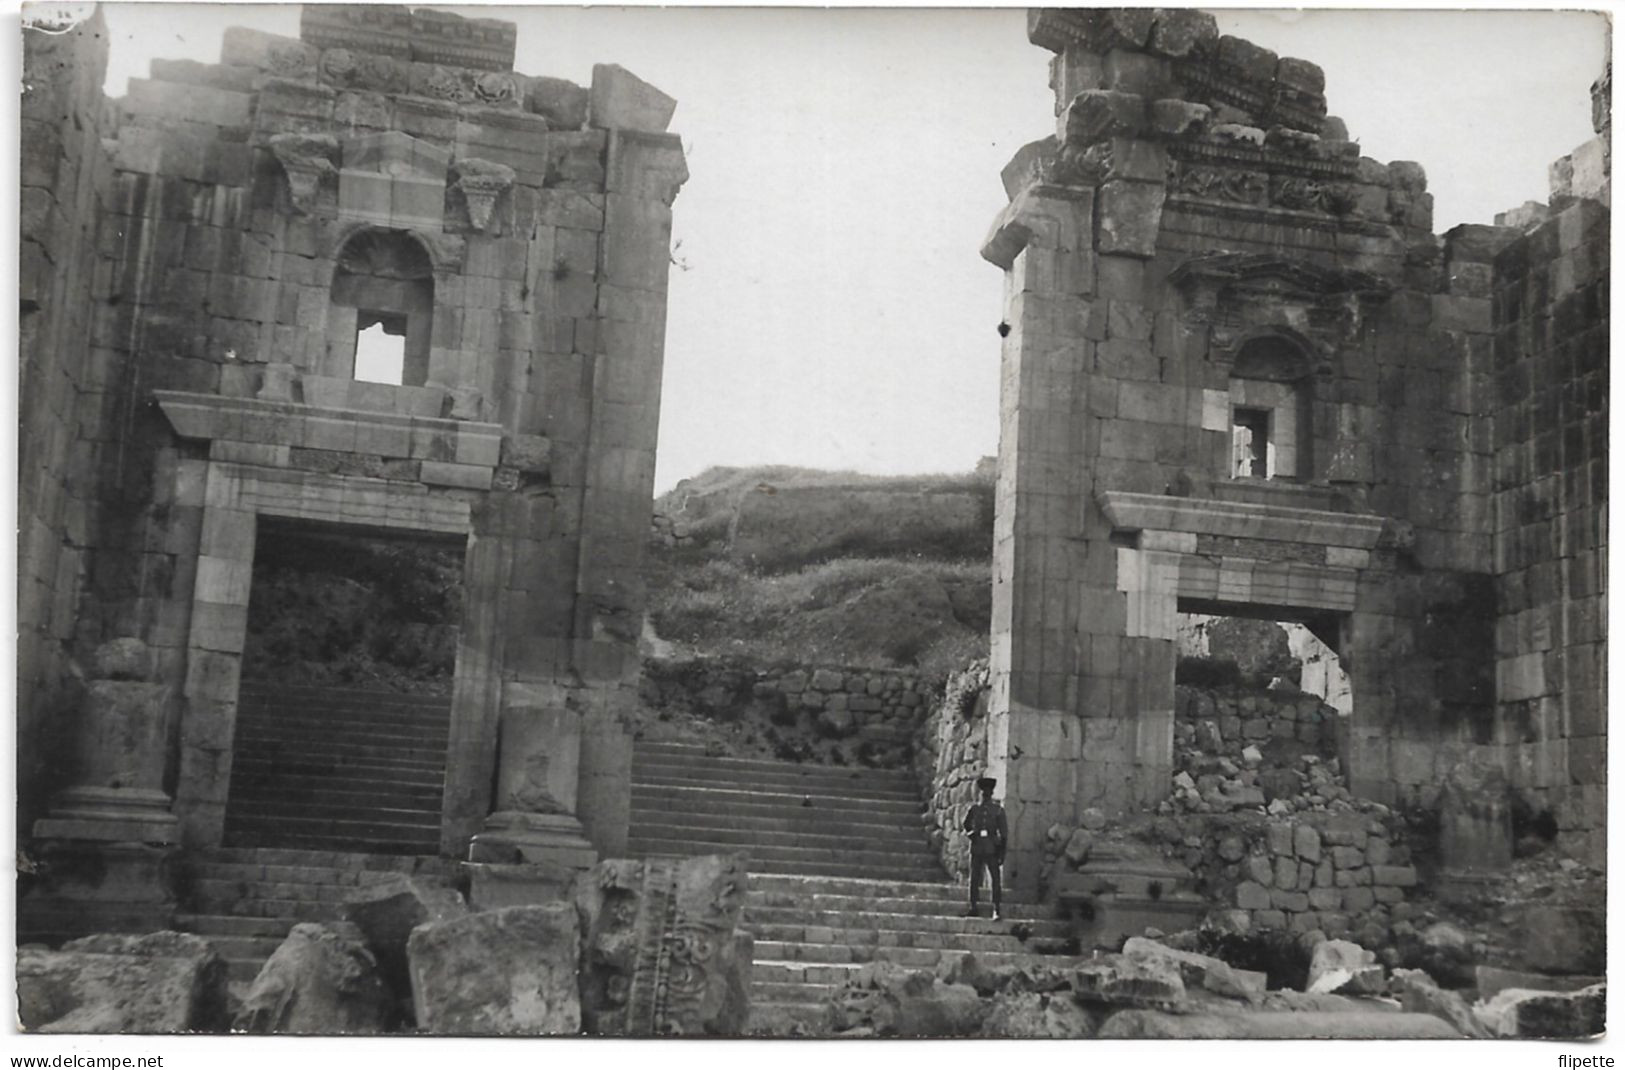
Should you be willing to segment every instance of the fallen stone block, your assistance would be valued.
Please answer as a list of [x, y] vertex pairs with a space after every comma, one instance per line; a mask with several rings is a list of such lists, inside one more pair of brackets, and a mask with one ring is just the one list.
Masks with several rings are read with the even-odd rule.
[[971, 951], [945, 960], [937, 967], [936, 976], [946, 983], [970, 985], [982, 995], [1050, 992], [1070, 987], [1071, 981], [1066, 970], [1042, 963], [1022, 962], [987, 966]]
[[1129, 958], [1121, 956], [1105, 956], [1077, 967], [1072, 973], [1073, 989], [1078, 998], [1095, 1002], [1136, 1006], [1160, 1006], [1180, 1003], [1186, 997], [1185, 987], [1178, 967], [1171, 962]]
[[1130, 958], [1171, 963], [1179, 972], [1186, 988], [1198, 987], [1217, 995], [1237, 999], [1254, 1000], [1266, 990], [1267, 975], [1261, 972], [1238, 969], [1214, 957], [1176, 949], [1143, 937], [1133, 937], [1125, 942], [1122, 953]]
[[1158, 1011], [1137, 1009], [1120, 1011], [1107, 1019], [1095, 1036], [1100, 1039], [1450, 1039], [1462, 1036], [1446, 1022], [1430, 1015], [1378, 1011], [1342, 1013], [1287, 1011], [1241, 1011], [1231, 1014], [1203, 1014], [1181, 1015]]
[[1338, 940], [1325, 940], [1316, 945], [1311, 957], [1306, 990], [1311, 993], [1342, 993], [1352, 995], [1373, 995], [1385, 991], [1384, 969], [1376, 960], [1375, 953], [1350, 941]]
[[1571, 992], [1603, 982], [1605, 977], [1594, 975], [1551, 975], [1511, 970], [1479, 965], [1475, 970], [1475, 985], [1480, 1001], [1486, 1001], [1501, 991], [1512, 988], [1520, 988], [1540, 991]]
[[580, 952], [578, 916], [572, 903], [555, 903], [502, 908], [424, 925], [412, 931], [408, 944], [413, 999], [419, 1030], [440, 1035], [575, 1035], [581, 1031], [581, 1007], [577, 984], [577, 965]]
[[1449, 1023], [1466, 1037], [1481, 1039], [1491, 1035], [1486, 1027], [1477, 1019], [1467, 1001], [1458, 993], [1440, 988], [1426, 972], [1420, 970], [1396, 969], [1392, 975], [1392, 987], [1399, 998], [1404, 1012], [1431, 1014]]
[[68, 942], [60, 951], [20, 948], [16, 968], [18, 1022], [24, 1030], [45, 1033], [148, 1033], [224, 1032], [228, 1025], [226, 1014], [226, 965], [210, 943], [201, 937], [167, 931], [138, 936], [99, 934]]
[[233, 1023], [234, 1031], [263, 1034], [343, 1035], [380, 1033], [391, 1023], [394, 1002], [378, 973], [376, 960], [360, 940], [325, 924], [298, 923], [262, 968], [246, 995]]
[[1504, 989], [1488, 1001], [1473, 1006], [1473, 1013], [1492, 1035], [1498, 1037], [1580, 1038], [1598, 1035], [1605, 1030], [1606, 1008], [1606, 983], [1601, 983], [1572, 992], [1554, 992], [1523, 989]]
[[743, 855], [719, 855], [677, 860], [609, 860], [584, 873], [576, 884], [575, 901], [583, 932], [580, 991], [582, 1024], [589, 1034], [627, 1036], [686, 1035], [740, 1035], [747, 1028], [753, 939], [738, 926], [749, 882]]
[[344, 916], [360, 930], [363, 940], [377, 962], [380, 975], [398, 999], [410, 999], [411, 987], [408, 965], [407, 944], [413, 930], [421, 925], [451, 920], [470, 912], [461, 895], [454, 889], [405, 875], [396, 875], [389, 879], [357, 889], [344, 908]]
[[969, 984], [945, 983], [928, 970], [912, 970], [885, 962], [871, 963], [854, 972], [831, 999], [827, 1015], [832, 1031], [844, 1036], [863, 1035], [909, 1037], [942, 1037], [977, 1035], [989, 1010], [988, 1002]]
[[982, 1023], [981, 1035], [988, 1037], [1018, 1039], [1073, 1039], [1094, 1037], [1101, 1016], [1099, 1012], [1082, 1006], [1067, 993], [1019, 992], [998, 997]]

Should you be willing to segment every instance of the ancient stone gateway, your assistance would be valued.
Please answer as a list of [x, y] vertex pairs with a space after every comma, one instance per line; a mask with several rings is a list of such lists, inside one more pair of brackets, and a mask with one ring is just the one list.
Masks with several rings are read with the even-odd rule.
[[1552, 808], [1569, 850], [1600, 862], [1603, 846], [1601, 559], [1605, 487], [1606, 276], [1595, 257], [1606, 244], [1606, 210], [1573, 178], [1600, 155], [1589, 149], [1566, 162], [1550, 220], [1532, 229], [1463, 225], [1436, 239], [1422, 167], [1364, 159], [1339, 120], [1327, 117], [1321, 70], [1218, 32], [1211, 16], [1189, 10], [1032, 11], [1029, 37], [1051, 51], [1058, 133], [1021, 150], [1002, 174], [1010, 200], [982, 250], [1007, 278], [988, 751], [1014, 823], [1013, 882], [1034, 887], [1045, 830], [1092, 807], [1119, 812], [1164, 798], [1171, 773], [1176, 613], [1181, 610], [1304, 621], [1340, 653], [1355, 696], [1344, 755], [1354, 792], [1391, 803], [1427, 798], [1457, 769], [1505, 769], [1515, 785]]
[[[649, 520], [661, 371], [672, 201], [687, 174], [678, 137], [665, 131], [675, 102], [616, 66], [597, 66], [591, 88], [515, 72], [512, 24], [395, 7], [318, 6], [305, 9], [298, 40], [228, 30], [219, 64], [160, 60], [118, 103], [101, 100], [106, 35], [98, 16], [67, 33], [26, 32], [23, 348], [22, 751], [40, 759], [23, 783], [19, 821], [43, 843], [105, 855], [119, 844], [219, 845], [223, 835], [255, 544], [267, 523], [446, 539], [463, 551], [465, 607], [456, 656], [438, 849], [582, 866], [625, 845], [630, 745], [615, 713], [634, 693], [642, 599], [638, 570]], [[112, 639], [105, 679], [151, 685], [140, 701], [81, 701], [70, 668]], [[399, 341], [393, 370], [360, 375], [357, 338], [378, 331]], [[98, 753], [144, 741], [139, 785]]]

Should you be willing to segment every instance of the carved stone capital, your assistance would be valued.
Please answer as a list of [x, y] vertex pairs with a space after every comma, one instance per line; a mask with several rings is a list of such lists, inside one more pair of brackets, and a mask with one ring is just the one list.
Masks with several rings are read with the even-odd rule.
[[486, 230], [496, 203], [502, 194], [511, 187], [515, 179], [515, 170], [506, 165], [476, 158], [465, 158], [454, 163], [453, 170], [457, 176], [454, 185], [463, 195], [467, 208], [470, 225], [480, 231]]
[[338, 173], [332, 159], [337, 155], [339, 146], [336, 137], [320, 134], [286, 133], [274, 135], [269, 139], [268, 147], [281, 165], [288, 180], [292, 203], [296, 212], [305, 213], [309, 211], [322, 178]]

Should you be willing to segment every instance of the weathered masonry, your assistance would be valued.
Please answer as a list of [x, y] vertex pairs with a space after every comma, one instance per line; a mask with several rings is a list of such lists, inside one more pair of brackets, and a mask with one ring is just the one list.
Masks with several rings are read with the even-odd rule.
[[[463, 549], [465, 602], [450, 709], [440, 851], [582, 865], [625, 844], [630, 747], [615, 712], [634, 696], [643, 605], [639, 567], [650, 514], [673, 199], [687, 175], [678, 137], [665, 131], [676, 103], [617, 66], [596, 67], [591, 87], [514, 72], [515, 26], [399, 6], [306, 7], [298, 40], [231, 29], [218, 64], [161, 60], [118, 101], [102, 98], [106, 37], [99, 15], [66, 32], [27, 29], [22, 137], [22, 439], [20, 506], [20, 832], [43, 844], [147, 865], [169, 848], [219, 845], [228, 806], [251, 566], [266, 525], [446, 539]], [[357, 343], [393, 354], [364, 369]]]
[[1426, 799], [1451, 777], [1496, 772], [1554, 818], [1567, 851], [1600, 862], [1604, 849], [1603, 547], [1605, 542], [1607, 327], [1606, 83], [1599, 84], [1598, 142], [1557, 166], [1552, 206], [1511, 226], [1462, 225], [1436, 238], [1422, 166], [1364, 159], [1339, 120], [1328, 118], [1321, 70], [1218, 32], [1212, 17], [1192, 10], [1037, 10], [1028, 17], [1031, 41], [1052, 51], [1057, 135], [1021, 149], [1002, 174], [1009, 199], [982, 252], [1006, 274], [989, 749], [1015, 826], [1011, 878], [1031, 887], [1045, 830], [1093, 806], [1118, 812], [1166, 797], [1171, 772], [1176, 613], [1186, 611], [1302, 621], [1341, 653], [1355, 701], [1342, 748], [1353, 791], [1388, 803]]

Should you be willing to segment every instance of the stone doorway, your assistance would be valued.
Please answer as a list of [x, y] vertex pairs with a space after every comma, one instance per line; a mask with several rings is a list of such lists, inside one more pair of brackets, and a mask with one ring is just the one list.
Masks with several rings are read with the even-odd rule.
[[463, 555], [461, 542], [262, 517], [257, 525], [225, 835], [227, 845], [427, 854], [438, 850], [451, 706], [463, 602]]
[[1175, 713], [1172, 800], [1177, 809], [1213, 812], [1316, 800], [1321, 805], [1346, 788], [1347, 747], [1354, 695], [1337, 650], [1344, 623], [1336, 614], [1282, 614], [1273, 608], [1179, 599], [1176, 621]]

